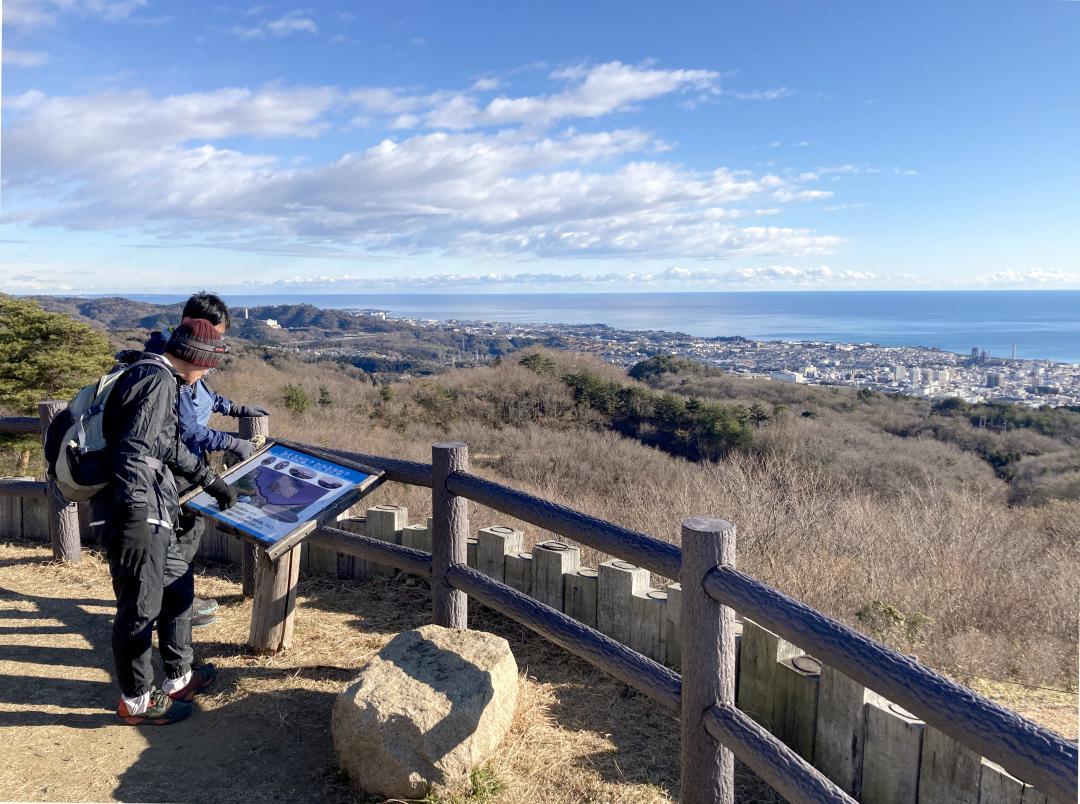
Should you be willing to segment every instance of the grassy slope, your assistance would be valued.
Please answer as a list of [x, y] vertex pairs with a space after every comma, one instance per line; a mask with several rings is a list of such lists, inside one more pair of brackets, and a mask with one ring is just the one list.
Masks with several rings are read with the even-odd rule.
[[[753, 447], [714, 463], [690, 463], [610, 432], [603, 416], [575, 404], [569, 389], [555, 377], [540, 376], [509, 361], [495, 368], [463, 370], [382, 389], [347, 378], [324, 365], [246, 360], [214, 381], [223, 392], [267, 404], [274, 412], [274, 432], [302, 440], [415, 459], [427, 458], [431, 442], [448, 438], [469, 442], [475, 466], [481, 473], [596, 515], [675, 542], [681, 518], [704, 514], [731, 517], [739, 526], [739, 562], [743, 568], [814, 606], [964, 679], [982, 675], [1039, 683], [1066, 684], [1073, 678], [1080, 536], [1080, 502], [1056, 500], [1036, 507], [1009, 505], [1009, 488], [977, 454], [923, 435], [905, 438], [891, 433], [897, 422], [923, 418], [915, 400], [860, 400], [853, 394], [767, 383], [747, 384], [709, 377], [704, 383], [733, 383], [719, 398], [789, 405], [789, 414], [756, 430]], [[297, 416], [282, 407], [282, 391], [287, 383], [300, 383], [315, 398], [318, 386], [327, 386], [334, 403]], [[583, 356], [553, 353], [562, 365], [629, 382], [621, 371]], [[422, 490], [394, 488], [379, 492], [423, 516], [428, 502]], [[480, 526], [498, 519], [492, 512], [478, 511], [474, 518]], [[547, 538], [530, 527], [531, 539]]]

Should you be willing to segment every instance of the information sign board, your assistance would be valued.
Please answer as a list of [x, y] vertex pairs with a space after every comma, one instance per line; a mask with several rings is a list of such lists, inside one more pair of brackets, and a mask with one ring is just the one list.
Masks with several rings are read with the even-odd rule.
[[331, 521], [381, 482], [383, 472], [297, 445], [274, 443], [246, 461], [224, 472], [222, 478], [239, 493], [237, 502], [225, 511], [220, 510], [215, 500], [208, 493], [200, 491], [185, 501], [185, 507], [215, 520], [243, 537], [265, 548], [272, 558], [284, 552], [321, 524]]

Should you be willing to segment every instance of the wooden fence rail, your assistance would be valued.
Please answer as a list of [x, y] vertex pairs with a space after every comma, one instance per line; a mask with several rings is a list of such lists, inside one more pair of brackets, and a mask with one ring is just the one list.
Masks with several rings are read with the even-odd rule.
[[[465, 444], [434, 445], [432, 465], [327, 448], [320, 450], [382, 469], [391, 481], [432, 488], [434, 517], [419, 533], [398, 522], [394, 509], [368, 511], [393, 517], [398, 542], [406, 536], [424, 550], [394, 543], [394, 533], [322, 527], [311, 536], [308, 544], [353, 557], [373, 570], [381, 565], [432, 579], [435, 620], [462, 629], [469, 597], [517, 621], [681, 715], [683, 801], [729, 803], [733, 795], [733, 757], [737, 757], [790, 801], [849, 802], [855, 800], [792, 748], [735, 705], [736, 663], [734, 611], [758, 623], [751, 632], [767, 642], [743, 647], [744, 681], [754, 661], [776, 665], [794, 646], [777, 647], [780, 636], [814, 654], [838, 680], [847, 677], [890, 698], [931, 725], [926, 741], [954, 738], [1060, 802], [1077, 799], [1077, 745], [798, 602], [735, 569], [735, 527], [723, 520], [689, 520], [683, 524], [683, 548], [599, 519], [469, 473]], [[597, 600], [584, 616], [595, 618], [603, 590], [622, 589], [663, 629], [678, 628], [681, 676], [646, 655], [525, 593], [557, 603], [558, 589], [531, 590], [535, 568], [546, 584], [557, 581], [550, 556], [532, 568], [532, 554], [507, 552], [496, 561], [478, 541], [469, 539], [466, 501], [470, 500], [622, 559], [602, 564]], [[299, 556], [291, 556], [287, 570], [260, 560], [255, 609], [261, 588], [287, 602], [278, 617], [290, 618]], [[44, 484], [18, 480], [0, 480], [0, 496], [42, 496]], [[681, 583], [668, 586], [668, 596], [647, 590], [648, 572], [639, 578], [634, 564]], [[566, 583], [567, 591], [596, 588], [597, 578], [570, 561], [574, 584]], [[0, 433], [31, 433], [27, 418], [0, 419]], [[491, 528], [487, 539], [520, 546], [520, 531]], [[481, 562], [481, 551], [498, 578], [469, 566]], [[803, 678], [796, 665], [786, 671], [793, 684]], [[568, 591], [563, 608], [581, 606]], [[288, 632], [292, 623], [270, 622], [268, 626]], [[857, 696], [858, 718], [864, 718], [862, 698]], [[286, 572], [287, 584], [269, 576]], [[649, 606], [665, 600], [664, 613]], [[636, 634], [619, 637], [634, 643]]]
[[737, 610], [833, 666], [846, 675], [903, 706], [939, 730], [1003, 766], [1010, 773], [1065, 801], [1076, 796], [1077, 745], [906, 657], [729, 566], [718, 566], [704, 577], [704, 587], [710, 596]]
[[41, 426], [40, 419], [36, 417], [5, 417], [0, 419], [0, 434], [11, 435], [35, 435], [40, 433]]
[[0, 478], [0, 497], [37, 497], [46, 498], [48, 486], [44, 481], [40, 481], [10, 478]]

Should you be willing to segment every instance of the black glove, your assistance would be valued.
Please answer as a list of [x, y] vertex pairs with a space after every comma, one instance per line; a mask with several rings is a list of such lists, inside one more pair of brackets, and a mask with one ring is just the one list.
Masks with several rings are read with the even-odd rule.
[[251, 457], [254, 453], [256, 448], [253, 442], [249, 440], [235, 437], [230, 437], [226, 443], [224, 449], [238, 458], [239, 462]]
[[120, 533], [115, 549], [121, 569], [128, 574], [135, 575], [145, 560], [151, 544], [151, 535], [149, 523], [144, 519], [127, 520]]
[[269, 411], [259, 406], [251, 405], [240, 405], [233, 403], [229, 410], [228, 415], [232, 417], [245, 418], [245, 417], [252, 418], [264, 417], [269, 415]]
[[220, 510], [224, 511], [233, 505], [237, 499], [237, 492], [230, 486], [218, 475], [211, 483], [204, 487], [204, 490], [217, 501]]

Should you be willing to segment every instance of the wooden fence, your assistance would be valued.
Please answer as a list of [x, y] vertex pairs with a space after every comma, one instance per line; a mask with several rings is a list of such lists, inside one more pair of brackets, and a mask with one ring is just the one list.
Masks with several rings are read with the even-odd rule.
[[[682, 524], [682, 548], [471, 474], [465, 444], [435, 444], [429, 464], [319, 448], [385, 470], [389, 481], [432, 488], [433, 515], [427, 524], [408, 525], [405, 509], [382, 505], [323, 529], [275, 562], [247, 559], [255, 571], [251, 648], [272, 651], [288, 645], [295, 611], [295, 584], [301, 568], [360, 578], [399, 570], [431, 580], [435, 623], [465, 629], [468, 598], [510, 617], [636, 689], [680, 717], [683, 802], [733, 802], [733, 760], [737, 757], [789, 801], [1030, 803], [1077, 800], [1077, 745], [736, 570], [736, 528], [724, 519], [690, 519]], [[577, 566], [578, 550], [565, 542], [544, 543], [525, 553], [521, 532], [507, 527], [484, 528], [471, 538], [467, 504], [469, 500], [616, 557], [594, 570]], [[44, 497], [44, 484], [0, 479], [0, 499]], [[244, 560], [243, 551], [229, 549], [230, 542], [210, 527], [203, 544], [206, 554]], [[679, 582], [650, 590], [649, 572]], [[0, 512], [0, 536], [7, 535]]]

